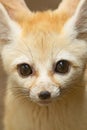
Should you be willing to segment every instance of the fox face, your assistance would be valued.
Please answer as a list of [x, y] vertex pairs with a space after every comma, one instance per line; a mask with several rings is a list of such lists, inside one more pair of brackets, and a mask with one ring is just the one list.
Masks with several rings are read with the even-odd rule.
[[67, 89], [69, 89], [74, 88], [78, 86], [81, 87], [83, 83], [85, 70], [87, 59], [87, 40], [86, 36], [87, 32], [87, 18], [85, 17], [87, 10], [86, 3], [87, 5], [87, 0], [81, 0], [81, 1], [74, 15], [68, 20], [68, 16], [61, 16], [58, 12], [54, 11], [40, 12], [28, 14], [27, 15], [23, 21], [19, 21], [19, 23], [14, 22], [9, 16], [6, 11], [2, 5], [0, 5], [0, 21], [1, 29], [0, 33], [1, 47], [1, 53], [4, 67], [8, 75], [9, 81], [11, 85], [10, 85], [8, 89], [15, 95], [16, 93], [17, 95], [21, 93], [25, 98], [33, 101], [40, 104], [47, 104], [52, 101], [61, 97], [63, 92]]

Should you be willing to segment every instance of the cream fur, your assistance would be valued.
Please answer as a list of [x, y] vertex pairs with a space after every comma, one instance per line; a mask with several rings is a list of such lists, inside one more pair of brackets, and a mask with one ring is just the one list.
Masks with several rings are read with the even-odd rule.
[[[4, 120], [5, 130], [87, 130], [87, 88], [85, 80], [84, 81], [85, 75], [85, 71], [87, 60], [87, 41], [82, 39], [77, 39], [77, 35], [80, 33], [78, 29], [76, 29], [76, 23], [78, 19], [78, 16], [80, 12], [79, 8], [82, 8], [81, 4], [87, 1], [82, 2], [82, 0], [78, 7], [75, 15], [68, 21], [68, 19], [63, 17], [55, 12], [50, 11], [44, 12], [40, 12], [26, 16], [28, 17], [21, 22], [19, 22], [19, 25], [12, 21], [6, 12], [6, 11], [2, 5], [0, 7], [3, 13], [2, 16], [2, 22], [0, 22], [0, 25], [3, 24], [4, 18], [8, 18], [5, 29], [10, 27], [14, 33], [14, 37], [9, 34], [10, 39], [11, 39], [10, 43], [6, 42], [1, 51], [1, 54], [4, 68], [8, 75], [8, 82], [5, 101], [5, 116]], [[70, 61], [70, 69], [68, 73], [64, 75], [58, 74], [53, 71], [54, 65], [56, 62], [62, 60], [62, 59]], [[17, 65], [21, 63], [26, 63], [34, 68], [34, 74], [26, 78], [20, 76], [17, 70]], [[38, 93], [44, 90], [48, 90], [51, 94], [51, 103], [45, 105], [44, 102], [39, 99]], [[3, 45], [2, 40], [0, 43]], [[12, 24], [8, 24], [9, 21]], [[70, 29], [70, 24], [72, 26]], [[7, 39], [9, 38], [5, 37]], [[17, 32], [16, 30], [17, 27]]]

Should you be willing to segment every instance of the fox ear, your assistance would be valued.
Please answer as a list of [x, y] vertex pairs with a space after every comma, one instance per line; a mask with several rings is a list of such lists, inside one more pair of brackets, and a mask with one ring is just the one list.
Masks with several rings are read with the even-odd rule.
[[80, 4], [76, 13], [76, 19], [75, 26], [77, 33], [77, 37], [75, 38], [85, 40], [87, 41], [87, 0], [82, 0], [80, 3]]
[[11, 18], [17, 22], [22, 21], [24, 17], [28, 14], [31, 14], [31, 12], [27, 6], [24, 0], [0, 0], [1, 4], [3, 4], [8, 13]]
[[[11, 41], [13, 36], [12, 36], [13, 34], [15, 38], [15, 34], [17, 31], [19, 26], [17, 25], [15, 25], [17, 24], [13, 22], [9, 16], [7, 12], [3, 6], [4, 5], [0, 4], [0, 45], [4, 45], [1, 43], [6, 43], [10, 41]], [[15, 28], [16, 26], [16, 30]]]
[[68, 32], [69, 37], [71, 34], [72, 38], [80, 39], [78, 40], [83, 40], [87, 41], [87, 0], [81, 0], [77, 8], [75, 13], [70, 20], [67, 20], [69, 21], [65, 24], [64, 28], [66, 35]]
[[65, 13], [66, 14], [70, 17], [75, 13], [78, 3], [79, 5], [80, 0], [62, 0], [62, 1], [58, 7], [57, 11], [61, 13]]

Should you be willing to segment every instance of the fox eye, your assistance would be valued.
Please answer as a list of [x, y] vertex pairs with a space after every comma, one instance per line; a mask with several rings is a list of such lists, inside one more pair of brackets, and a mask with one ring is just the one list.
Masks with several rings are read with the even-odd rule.
[[17, 66], [18, 72], [22, 77], [26, 77], [30, 76], [33, 72], [31, 66], [29, 64], [23, 63], [24, 64], [20, 64]]
[[68, 61], [64, 60], [61, 60], [57, 62], [55, 68], [55, 72], [57, 73], [64, 74], [68, 73], [70, 67], [70, 63]]

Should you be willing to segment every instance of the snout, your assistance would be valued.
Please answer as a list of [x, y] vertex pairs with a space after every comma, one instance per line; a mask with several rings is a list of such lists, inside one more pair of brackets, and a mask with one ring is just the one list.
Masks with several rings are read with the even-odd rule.
[[30, 95], [29, 95], [32, 101], [33, 101], [41, 105], [47, 105], [57, 99], [57, 98], [60, 94], [60, 88], [58, 86], [52, 85], [48, 85], [50, 86], [43, 87], [37, 86], [33, 87], [30, 91]]

